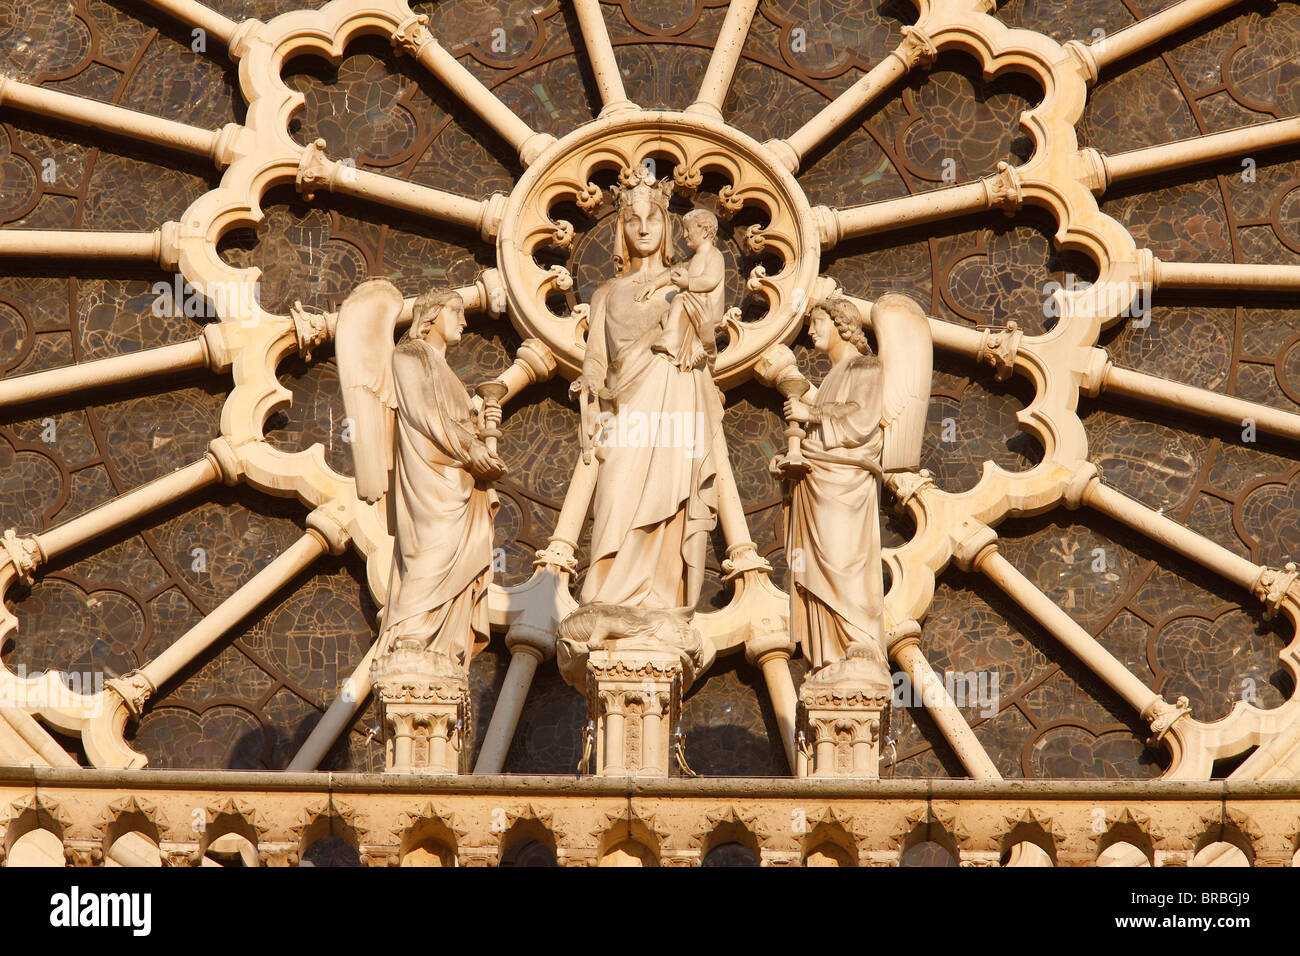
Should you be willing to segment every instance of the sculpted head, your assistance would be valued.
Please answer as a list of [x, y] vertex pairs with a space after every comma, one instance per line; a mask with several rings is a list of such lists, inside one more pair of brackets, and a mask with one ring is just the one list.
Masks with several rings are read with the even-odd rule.
[[687, 234], [688, 242], [692, 248], [698, 248], [704, 240], [711, 241], [716, 240], [718, 229], [718, 221], [716, 216], [711, 212], [705, 209], [693, 209], [682, 217], [682, 225]]
[[860, 353], [868, 353], [869, 347], [864, 328], [863, 318], [859, 309], [847, 299], [837, 297], [820, 301], [811, 311], [809, 321], [810, 332], [815, 346], [819, 351], [829, 352], [836, 339], [841, 340]]
[[615, 189], [618, 223], [615, 252], [615, 260], [621, 271], [625, 270], [633, 259], [642, 260], [655, 257], [659, 266], [671, 265], [674, 240], [668, 204], [671, 193], [671, 183], [666, 180], [655, 182], [646, 176], [638, 178], [636, 174], [628, 176], [626, 170], [623, 179], [632, 181], [636, 184]]
[[410, 334], [412, 338], [434, 341], [439, 338], [447, 345], [455, 345], [460, 341], [466, 322], [463, 299], [455, 291], [439, 290], [430, 290], [417, 298], [413, 307], [413, 316]]

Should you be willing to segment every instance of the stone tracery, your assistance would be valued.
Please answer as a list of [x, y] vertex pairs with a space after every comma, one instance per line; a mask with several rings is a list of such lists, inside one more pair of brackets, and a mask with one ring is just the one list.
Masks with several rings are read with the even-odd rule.
[[[936, 574], [950, 559], [988, 575], [1094, 667], [1112, 676], [1114, 688], [1176, 742], [1173, 775], [1206, 776], [1212, 760], [1270, 740], [1292, 721], [1290, 704], [1266, 713], [1243, 704], [1223, 727], [1172, 718], [1140, 683], [1127, 679], [1067, 615], [1054, 614], [997, 551], [990, 529], [1005, 515], [1043, 510], [1056, 502], [1090, 507], [1214, 569], [1295, 619], [1295, 605], [1286, 574], [1229, 554], [1102, 484], [1087, 464], [1087, 441], [1075, 415], [1076, 387], [1176, 403], [1222, 421], [1253, 417], [1261, 429], [1296, 437], [1298, 417], [1115, 367], [1095, 344], [1100, 327], [1117, 319], [1086, 303], [1044, 336], [977, 333], [933, 320], [937, 345], [1020, 372], [1034, 383], [1037, 397], [1022, 419], [1045, 445], [1042, 465], [1014, 477], [990, 468], [978, 486], [958, 497], [927, 485], [906, 489], [918, 532], [888, 559], [893, 583], [887, 605], [899, 634], [894, 657], [923, 682], [928, 666], [901, 629], [925, 614]], [[1046, 87], [1044, 102], [1025, 115], [1038, 147], [1028, 163], [976, 182], [909, 199], [836, 210], [821, 208], [791, 218], [815, 240], [785, 259], [807, 272], [810, 249], [896, 225], [914, 225], [975, 209], [1035, 204], [1051, 209], [1064, 226], [1057, 240], [1092, 252], [1102, 270], [1098, 286], [1295, 288], [1294, 269], [1166, 263], [1139, 251], [1128, 232], [1097, 211], [1092, 195], [1123, 179], [1295, 140], [1295, 120], [1262, 125], [1247, 136], [1218, 136], [1111, 157], [1075, 149], [1074, 123], [1095, 73], [1163, 30], [1225, 5], [1197, 3], [1111, 37], [1104, 58], [1078, 45], [1061, 48], [1042, 37], [1015, 35], [979, 11], [942, 3], [926, 7], [905, 51], [838, 106], [863, 105], [899, 68], [923, 65], [917, 41], [975, 52], [988, 67], [1034, 70]], [[240, 288], [249, 279], [215, 259], [215, 239], [229, 223], [254, 214], [262, 189], [279, 179], [370, 198], [492, 234], [514, 222], [503, 201], [476, 202], [329, 163], [316, 148], [290, 150], [278, 127], [291, 100], [277, 70], [293, 44], [316, 45], [340, 56], [350, 34], [373, 29], [412, 37], [411, 51], [496, 125], [533, 171], [550, 145], [504, 117], [484, 89], [466, 80], [403, 10], [335, 3], [320, 13], [238, 28], [194, 3], [159, 4], [204, 25], [238, 54], [251, 107], [244, 129], [205, 135], [114, 113], [96, 122], [229, 163], [222, 186], [191, 207], [197, 218], [149, 234], [0, 234], [10, 249], [73, 257], [108, 253], [178, 264], [190, 283], [215, 293], [226, 281]], [[237, 304], [223, 322], [183, 348], [4, 382], [8, 401], [201, 364], [232, 372], [236, 383], [212, 457], [74, 523], [19, 542], [24, 558], [11, 558], [11, 576], [50, 559], [84, 537], [210, 483], [241, 480], [312, 505], [315, 524], [279, 576], [350, 542], [369, 555], [384, 551], [382, 526], [349, 496], [348, 482], [306, 454], [285, 455], [262, 440], [264, 417], [284, 393], [272, 374], [277, 360], [297, 349], [307, 352], [329, 333], [330, 317], [249, 315]], [[491, 312], [502, 290], [513, 318], [538, 311], [523, 296], [566, 281], [562, 272], [517, 283], [501, 262], [463, 296]], [[3, 102], [75, 122], [78, 106], [59, 94], [42, 95], [9, 80]], [[517, 623], [531, 593], [555, 587], [562, 561], [542, 567], [538, 584], [497, 594], [496, 625]], [[828, 131], [834, 116], [822, 116], [769, 150], [790, 168]], [[739, 552], [739, 574], [748, 581], [735, 598], [776, 608], [780, 603], [761, 567]], [[712, 68], [686, 127], [719, 115], [728, 55]], [[257, 587], [195, 634], [182, 638], [173, 660], [218, 638], [220, 625], [249, 610]], [[79, 715], [41, 713], [44, 719], [77, 729], [106, 764], [124, 760], [97, 728]], [[713, 643], [730, 647], [750, 639], [733, 608], [709, 617]], [[637, 117], [608, 71], [598, 72], [610, 129], [622, 114]], [[578, 5], [595, 63], [613, 59], [591, 3]], [[937, 708], [959, 753], [979, 748], [954, 708]], [[738, 4], [727, 21], [738, 35], [754, 10]], [[123, 706], [141, 706], [151, 687], [136, 681]], [[300, 31], [321, 21], [331, 28], [304, 40]], [[967, 769], [988, 776], [989, 763], [972, 756]], [[549, 336], [540, 336], [570, 372]], [[1293, 648], [1282, 657], [1294, 671]], [[372, 588], [382, 578], [371, 563]]]

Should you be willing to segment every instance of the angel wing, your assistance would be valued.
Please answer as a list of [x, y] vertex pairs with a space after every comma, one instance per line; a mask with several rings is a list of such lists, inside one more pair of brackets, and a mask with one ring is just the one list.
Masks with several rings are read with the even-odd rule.
[[339, 309], [335, 337], [335, 349], [346, 414], [353, 424], [352, 456], [358, 496], [368, 502], [374, 503], [387, 492], [394, 454], [394, 432], [396, 401], [392, 367], [395, 325], [403, 307], [403, 297], [394, 284], [385, 279], [373, 279], [362, 283], [347, 297]]
[[930, 398], [933, 352], [928, 318], [920, 306], [905, 294], [889, 293], [876, 300], [871, 311], [871, 321], [876, 337], [881, 363], [881, 384], [883, 438], [882, 469], [886, 472], [918, 469]]

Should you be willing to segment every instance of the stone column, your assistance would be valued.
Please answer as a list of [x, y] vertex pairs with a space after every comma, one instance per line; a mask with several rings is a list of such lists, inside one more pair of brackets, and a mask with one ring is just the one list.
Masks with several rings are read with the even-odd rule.
[[890, 676], [877, 662], [865, 657], [851, 657], [845, 660], [827, 664], [807, 676], [799, 690], [799, 729], [801, 744], [797, 773], [802, 777], [878, 778], [881, 725], [893, 691]]
[[386, 773], [458, 774], [466, 771], [470, 716], [467, 678], [449, 667], [441, 656], [419, 647], [399, 646], [372, 664], [371, 680], [380, 707], [385, 737]]

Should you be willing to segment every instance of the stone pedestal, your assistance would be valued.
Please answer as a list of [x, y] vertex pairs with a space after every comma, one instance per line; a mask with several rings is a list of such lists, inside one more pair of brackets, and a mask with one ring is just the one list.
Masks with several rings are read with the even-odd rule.
[[663, 778], [669, 775], [673, 728], [677, 726], [682, 688], [682, 668], [677, 650], [669, 647], [621, 647], [616, 650], [595, 650], [590, 653], [587, 665], [587, 693], [589, 716], [595, 726], [594, 753], [596, 774], [612, 776], [637, 775]]
[[891, 677], [876, 660], [865, 657], [853, 657], [824, 666], [808, 674], [799, 690], [799, 753], [796, 773], [801, 777], [875, 779], [879, 776], [879, 757], [882, 722], [892, 695]]
[[638, 609], [593, 604], [579, 609], [560, 622], [556, 661], [565, 680], [585, 694], [591, 731], [584, 742], [584, 764], [594, 766], [597, 775], [667, 777], [673, 757], [673, 739], [679, 716], [681, 696], [712, 659], [711, 645], [703, 641], [684, 610]]
[[383, 722], [386, 754], [386, 773], [456, 774], [467, 771], [470, 712], [467, 679], [444, 657], [420, 648], [400, 646], [373, 662], [371, 679]]

